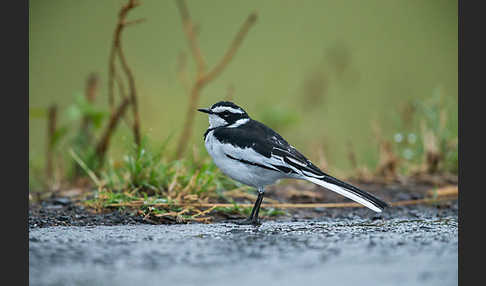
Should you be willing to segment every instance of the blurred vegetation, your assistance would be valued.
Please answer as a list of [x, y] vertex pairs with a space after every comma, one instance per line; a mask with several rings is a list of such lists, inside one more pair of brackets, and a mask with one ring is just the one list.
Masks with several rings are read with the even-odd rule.
[[[167, 221], [177, 220], [178, 222], [197, 221], [205, 222], [211, 219], [207, 214], [226, 214], [244, 217], [251, 213], [251, 207], [242, 207], [237, 205], [233, 197], [250, 197], [254, 196], [244, 191], [251, 189], [232, 180], [220, 172], [209, 157], [194, 149], [191, 155], [184, 159], [167, 161], [164, 156], [166, 145], [158, 148], [153, 148], [145, 136], [139, 145], [132, 145], [122, 161], [115, 162], [111, 159], [106, 168], [100, 172], [98, 177], [76, 154], [72, 154], [85, 171], [91, 176], [98, 188], [94, 192], [94, 197], [83, 202], [88, 206], [98, 210], [111, 207], [125, 208], [126, 207], [137, 208], [140, 215], [152, 220]], [[196, 203], [198, 204], [214, 202], [232, 203], [234, 207], [213, 207], [203, 212], [199, 207], [183, 207], [179, 205]], [[285, 212], [271, 208], [262, 210], [262, 216], [273, 216], [285, 214]], [[158, 203], [165, 207], [157, 207]]]
[[[404, 161], [402, 168], [402, 173], [424, 171], [429, 173], [440, 172], [450, 172], [456, 174], [458, 173], [458, 123], [457, 102], [451, 97], [445, 96], [441, 88], [437, 87], [432, 93], [430, 97], [425, 100], [415, 100], [407, 103], [403, 106], [397, 122], [397, 132], [393, 134], [394, 150]], [[418, 170], [415, 166], [419, 166]]]
[[[458, 173], [457, 52], [457, 4], [453, 1], [264, 1], [212, 1], [210, 6], [202, 1], [187, 1], [193, 23], [192, 31], [209, 63], [224, 63], [225, 71], [194, 96], [194, 87], [199, 87], [197, 75], [191, 88], [186, 71], [200, 76], [197, 63], [186, 65], [185, 54], [189, 54], [190, 33], [186, 35], [174, 1], [147, 1], [139, 6], [133, 0], [105, 1], [37, 1], [30, 1], [29, 95], [29, 187], [31, 192], [96, 185], [95, 198], [86, 203], [98, 209], [114, 204], [146, 202], [168, 204], [164, 208], [142, 205], [139, 210], [146, 217], [205, 221], [207, 213], [197, 208], [179, 208], [173, 202], [234, 202], [232, 195], [248, 198], [247, 188], [227, 178], [214, 165], [203, 147], [202, 135], [207, 127], [207, 116], [187, 119], [192, 106], [208, 106], [217, 101], [229, 98], [246, 109], [253, 118], [263, 122], [281, 134], [311, 159], [332, 174], [363, 175], [365, 170], [373, 176], [413, 176], [419, 174]], [[243, 30], [246, 38], [231, 59], [221, 59], [226, 47], [236, 50], [230, 43], [236, 32]], [[116, 26], [131, 25], [123, 34], [123, 42], [116, 53]], [[252, 209], [214, 207], [214, 212], [244, 214]], [[181, 136], [185, 117], [193, 128], [188, 137]], [[180, 151], [181, 139], [188, 142], [185, 155], [179, 158], [173, 155]], [[268, 209], [263, 215], [278, 215], [281, 211]], [[244, 30], [246, 18], [255, 27]], [[120, 18], [118, 13], [126, 8], [126, 18]], [[141, 128], [140, 143], [137, 133]], [[114, 63], [118, 54], [120, 63]]]

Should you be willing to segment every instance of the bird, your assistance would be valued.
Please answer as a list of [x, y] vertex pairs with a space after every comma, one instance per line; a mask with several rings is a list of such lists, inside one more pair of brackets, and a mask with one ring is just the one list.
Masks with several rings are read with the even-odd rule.
[[208, 114], [209, 120], [209, 126], [203, 136], [206, 149], [216, 166], [226, 175], [238, 182], [256, 188], [258, 195], [249, 217], [237, 223], [252, 225], [260, 225], [259, 212], [264, 195], [266, 187], [281, 179], [299, 179], [311, 182], [359, 203], [378, 213], [390, 206], [386, 202], [365, 191], [338, 179], [322, 171], [280, 135], [265, 124], [251, 118], [245, 110], [234, 103], [229, 101], [220, 101], [207, 108], [199, 108], [198, 111]]

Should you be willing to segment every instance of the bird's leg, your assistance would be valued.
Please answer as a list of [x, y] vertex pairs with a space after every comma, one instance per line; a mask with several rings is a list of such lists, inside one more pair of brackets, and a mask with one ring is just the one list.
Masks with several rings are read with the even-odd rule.
[[240, 222], [237, 223], [239, 224], [246, 224], [259, 225], [261, 224], [258, 218], [260, 207], [263, 200], [264, 193], [264, 189], [263, 188], [259, 188], [258, 191], [258, 196], [251, 213], [249, 217], [249, 218], [246, 219]]
[[258, 203], [255, 214], [253, 218], [254, 223], [257, 224], [261, 224], [259, 220], [259, 212], [261, 204], [263, 200], [264, 195], [264, 191], [263, 188], [258, 190], [258, 196], [257, 201], [255, 205]]

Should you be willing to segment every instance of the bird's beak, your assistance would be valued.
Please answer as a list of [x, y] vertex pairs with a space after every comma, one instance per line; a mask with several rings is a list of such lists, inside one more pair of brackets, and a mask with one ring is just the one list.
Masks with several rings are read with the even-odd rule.
[[212, 114], [212, 111], [208, 108], [201, 108], [199, 109], [198, 110], [198, 111], [210, 114]]

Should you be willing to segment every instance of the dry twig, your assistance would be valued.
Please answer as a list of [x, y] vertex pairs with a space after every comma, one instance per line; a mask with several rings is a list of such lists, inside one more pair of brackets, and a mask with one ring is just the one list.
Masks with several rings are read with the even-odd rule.
[[377, 174], [384, 178], [388, 180], [392, 180], [397, 178], [397, 172], [400, 161], [399, 157], [393, 152], [392, 143], [389, 141], [384, 139], [381, 133], [381, 130], [379, 126], [376, 122], [373, 122], [373, 125], [372, 125], [375, 136], [379, 144], [380, 151], [380, 155], [379, 162], [377, 168]]
[[[139, 19], [127, 22], [126, 17], [129, 11], [142, 4], [136, 0], [129, 0], [126, 4], [122, 6], [118, 16], [118, 21], [114, 32], [113, 41], [110, 54], [109, 62], [108, 85], [108, 98], [111, 111], [111, 115], [107, 126], [95, 147], [95, 153], [101, 165], [104, 160], [105, 155], [109, 145], [110, 139], [120, 119], [124, 118], [125, 111], [130, 104], [132, 105], [133, 115], [133, 130], [135, 142], [138, 146], [140, 143], [140, 123], [138, 110], [136, 89], [134, 76], [127, 62], [122, 47], [121, 36], [124, 27], [142, 22], [146, 19]], [[125, 89], [122, 78], [117, 72], [116, 67], [116, 62], [117, 56], [128, 81], [129, 95], [125, 96]], [[117, 83], [120, 96], [121, 96], [121, 103], [115, 108], [114, 90], [115, 82]]]
[[122, 88], [119, 77], [117, 77], [115, 61], [117, 55], [119, 59], [123, 70], [128, 80], [129, 92], [129, 96], [131, 101], [133, 114], [133, 131], [136, 145], [139, 145], [141, 140], [140, 129], [140, 123], [134, 75], [128, 64], [122, 48], [121, 39], [122, 32], [124, 27], [145, 21], [145, 19], [139, 19], [131, 21], [126, 21], [126, 17], [129, 11], [142, 4], [136, 0], [129, 0], [121, 9], [118, 16], [118, 21], [114, 33], [112, 48], [110, 54], [109, 67], [108, 84], [109, 88], [108, 92], [109, 104], [112, 112], [115, 112], [114, 93], [114, 84], [115, 80], [119, 82], [120, 91]]
[[439, 168], [439, 164], [442, 159], [442, 155], [439, 148], [439, 141], [437, 137], [432, 130], [426, 128], [425, 124], [422, 120], [421, 127], [422, 135], [423, 139], [424, 151], [424, 162], [422, 168], [423, 172], [427, 174], [433, 174], [437, 172]]
[[[399, 206], [421, 204], [428, 204], [457, 199], [458, 195], [458, 189], [457, 185], [449, 185], [441, 188], [428, 191], [424, 199], [397, 201], [389, 203], [393, 206]], [[213, 209], [219, 207], [226, 207], [228, 208], [236, 206], [231, 203], [197, 203], [189, 202], [177, 203], [177, 201], [172, 203], [148, 203], [143, 199], [140, 200], [124, 203], [109, 204], [108, 207], [138, 207], [142, 206], [161, 207], [173, 207], [175, 206], [182, 207], [184, 211], [185, 209], [195, 210], [199, 213], [199, 208], [209, 208]], [[263, 203], [262, 207], [285, 209], [308, 208], [332, 208], [355, 207], [363, 207], [363, 205], [354, 202], [338, 203], [280, 203], [276, 201], [272, 201], [271, 203]], [[237, 204], [238, 207], [252, 207], [254, 204]], [[208, 213], [210, 210], [205, 210], [204, 214]], [[239, 189], [235, 189], [234, 192], [239, 191]]]
[[[94, 73], [89, 75], [86, 84], [86, 88], [85, 95], [87, 102], [93, 104], [96, 98], [100, 79], [98, 75]], [[90, 143], [92, 142], [92, 136], [91, 129], [92, 121], [90, 117], [86, 115], [84, 115], [81, 123], [80, 132], [85, 139]]]
[[188, 108], [186, 113], [186, 117], [182, 133], [180, 137], [176, 154], [177, 159], [181, 157], [187, 147], [187, 144], [191, 134], [195, 112], [200, 95], [201, 90], [211, 81], [219, 76], [231, 61], [244, 39], [249, 30], [255, 23], [257, 19], [257, 13], [255, 12], [251, 13], [241, 27], [230, 46], [220, 61], [211, 69], [207, 71], [207, 65], [199, 47], [193, 22], [190, 16], [186, 2], [183, 0], [175, 0], [180, 13], [185, 34], [188, 40], [189, 47], [197, 66], [197, 73], [196, 78], [190, 89], [190, 96]]
[[49, 182], [53, 179], [53, 168], [54, 162], [53, 155], [53, 151], [55, 136], [57, 121], [57, 106], [58, 105], [54, 104], [48, 107], [48, 122], [47, 135], [47, 139], [46, 164], [46, 177]]
[[[173, 207], [175, 206], [187, 208], [206, 208], [221, 207], [230, 208], [235, 206], [235, 204], [227, 203], [184, 203], [180, 204], [174, 203], [169, 204], [167, 203], [145, 203], [142, 199], [141, 201], [137, 201], [125, 203], [108, 204], [107, 207], [138, 207], [142, 205], [156, 207]], [[364, 207], [360, 204], [356, 203], [270, 203], [272, 204], [262, 203], [261, 207], [264, 208], [291, 209], [314, 208], [335, 208], [358, 207]], [[393, 206], [399, 206], [421, 204], [433, 203], [457, 199], [457, 197], [451, 197], [428, 198], [413, 200], [398, 201], [390, 203]], [[253, 204], [237, 204], [238, 207], [253, 207]]]
[[96, 154], [99, 160], [100, 164], [103, 162], [110, 140], [111, 136], [115, 129], [120, 119], [124, 114], [127, 108], [130, 103], [130, 98], [125, 98], [120, 104], [117, 109], [113, 112], [111, 116], [108, 124], [99, 142], [96, 147]]

